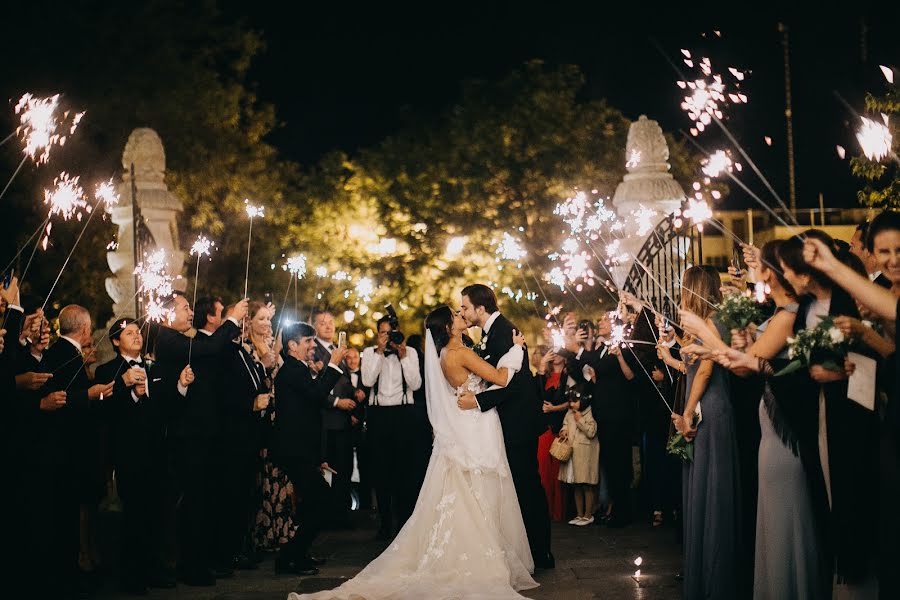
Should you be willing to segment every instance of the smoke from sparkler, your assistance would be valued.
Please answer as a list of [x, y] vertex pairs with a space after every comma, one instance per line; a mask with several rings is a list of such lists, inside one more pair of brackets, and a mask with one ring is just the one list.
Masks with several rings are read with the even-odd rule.
[[[20, 99], [15, 107], [15, 114], [19, 115], [20, 124], [16, 131], [23, 137], [24, 145], [23, 152], [37, 164], [48, 163], [50, 151], [53, 145], [64, 145], [67, 136], [74, 133], [85, 112], [74, 113], [69, 122], [69, 112], [64, 113], [59, 121], [54, 115], [59, 105], [59, 94], [46, 98], [37, 98], [27, 92]], [[68, 135], [64, 132], [68, 127]]]

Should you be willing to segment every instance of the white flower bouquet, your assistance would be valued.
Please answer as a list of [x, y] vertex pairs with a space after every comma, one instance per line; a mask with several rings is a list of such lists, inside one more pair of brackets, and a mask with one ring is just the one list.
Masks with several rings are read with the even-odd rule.
[[797, 333], [796, 337], [788, 338], [788, 357], [791, 361], [785, 368], [778, 372], [776, 376], [788, 374], [813, 365], [820, 365], [829, 370], [842, 371], [845, 359], [850, 349], [850, 340], [834, 323], [833, 316], [822, 317], [821, 321], [815, 328], [802, 330]]

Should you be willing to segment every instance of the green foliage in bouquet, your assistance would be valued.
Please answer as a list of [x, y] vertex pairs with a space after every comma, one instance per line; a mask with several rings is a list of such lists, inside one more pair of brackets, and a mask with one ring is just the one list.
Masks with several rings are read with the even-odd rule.
[[752, 295], [735, 293], [725, 296], [717, 312], [716, 317], [728, 330], [741, 330], [746, 328], [752, 323], [758, 323], [762, 321], [764, 316], [761, 306]]
[[[677, 431], [669, 438], [666, 449], [668, 454], [674, 455], [687, 462], [693, 462], [694, 446], [693, 441], [686, 440], [682, 434]], [[697, 428], [699, 416], [695, 413], [692, 420], [692, 427]]]
[[797, 333], [796, 337], [788, 338], [788, 358], [792, 360], [788, 365], [776, 374], [776, 376], [785, 375], [810, 366], [818, 364], [829, 370], [842, 371], [844, 361], [850, 349], [850, 339], [841, 332], [834, 324], [833, 316], [822, 317], [821, 321], [815, 328], [802, 330]]

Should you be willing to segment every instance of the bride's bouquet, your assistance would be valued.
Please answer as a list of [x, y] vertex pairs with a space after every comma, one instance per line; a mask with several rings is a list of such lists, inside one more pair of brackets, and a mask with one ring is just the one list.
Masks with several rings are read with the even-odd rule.
[[745, 293], [733, 293], [725, 296], [716, 314], [716, 318], [729, 330], [744, 330], [751, 324], [761, 322], [764, 317], [761, 306], [749, 292]]
[[834, 323], [833, 317], [828, 316], [823, 318], [815, 328], [802, 330], [797, 333], [796, 337], [788, 338], [788, 358], [792, 360], [788, 365], [776, 374], [776, 376], [788, 374], [813, 365], [820, 365], [829, 370], [842, 371], [844, 362], [850, 349], [850, 340]]
[[[666, 448], [668, 454], [674, 455], [687, 462], [692, 462], [694, 453], [694, 446], [693, 441], [686, 440], [681, 433], [676, 431], [669, 439]], [[700, 419], [699, 413], [695, 412], [692, 419], [692, 429], [698, 426]]]

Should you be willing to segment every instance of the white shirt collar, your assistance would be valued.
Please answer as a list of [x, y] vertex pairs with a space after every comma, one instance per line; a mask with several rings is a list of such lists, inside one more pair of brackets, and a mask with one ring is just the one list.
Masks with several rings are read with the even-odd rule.
[[488, 334], [493, 324], [500, 315], [500, 311], [496, 311], [492, 313], [485, 323], [484, 327], [482, 328], [484, 336]]
[[317, 342], [327, 349], [334, 346], [334, 343], [332, 342], [327, 341], [319, 337], [316, 337]]
[[202, 329], [198, 329], [197, 332], [199, 334], [201, 333], [207, 336], [212, 336], [212, 332], [210, 332], [206, 330], [201, 328]]
[[142, 360], [140, 356], [129, 356], [122, 353], [120, 353], [120, 356], [127, 362], [133, 361], [135, 362], [142, 363]]
[[76, 349], [80, 352], [82, 351], [82, 347], [80, 343], [70, 337], [61, 334], [60, 338], [66, 340], [76, 347]]

